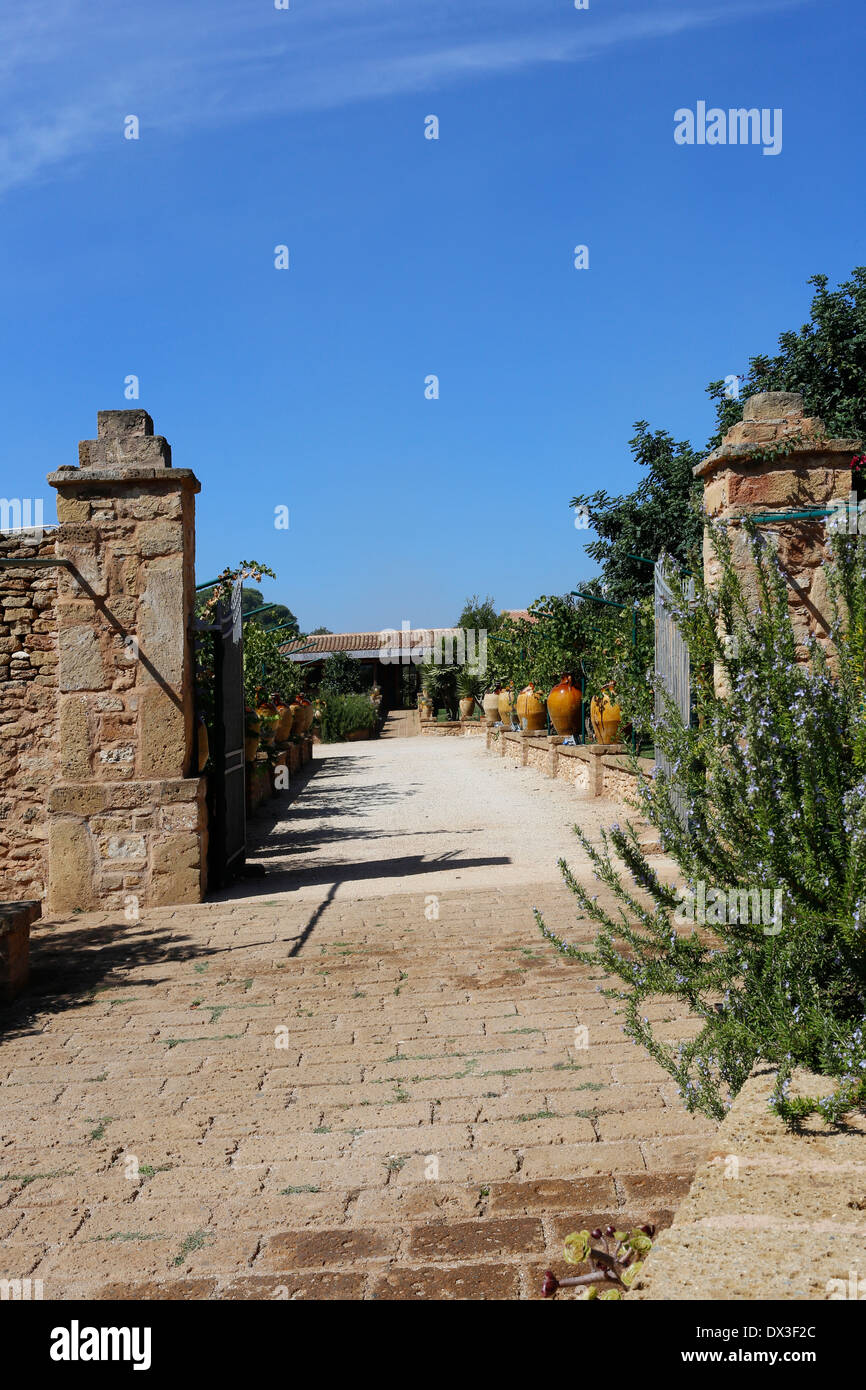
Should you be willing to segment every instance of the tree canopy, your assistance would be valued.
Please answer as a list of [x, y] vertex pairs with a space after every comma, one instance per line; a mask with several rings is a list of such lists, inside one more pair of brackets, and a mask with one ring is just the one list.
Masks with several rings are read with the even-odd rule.
[[[276, 604], [263, 613], [258, 614], [247, 622], [246, 627], [253, 623], [262, 628], [267, 629], [290, 624], [298, 631], [298, 620], [286, 605]], [[266, 601], [261, 591], [257, 588], [244, 586], [242, 593], [242, 609], [244, 616], [265, 605]], [[286, 629], [284, 640], [291, 636], [290, 630]]]

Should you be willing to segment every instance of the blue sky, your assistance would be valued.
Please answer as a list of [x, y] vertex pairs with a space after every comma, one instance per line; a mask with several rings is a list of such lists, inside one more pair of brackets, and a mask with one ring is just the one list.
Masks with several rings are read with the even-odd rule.
[[[94, 0], [35, 0], [0, 19], [0, 263], [3, 273], [1, 494], [47, 497], [46, 472], [77, 460], [76, 440], [95, 434], [96, 410], [141, 404], [173, 445], [174, 462], [199, 474], [197, 573], [205, 581], [225, 565], [255, 556], [278, 571], [265, 593], [292, 606], [304, 628], [359, 629], [453, 623], [467, 593], [492, 593], [500, 606], [521, 607], [541, 593], [565, 592], [593, 572], [567, 504], [576, 491], [632, 489], [638, 477], [626, 446], [638, 418], [702, 445], [713, 427], [706, 381], [737, 371], [807, 316], [809, 274], [822, 270], [836, 283], [863, 261], [861, 0], [594, 0], [581, 12], [568, 0], [296, 0], [279, 12], [271, 0], [151, 0], [139, 7]], [[676, 146], [673, 112], [697, 104], [783, 109], [783, 151], [768, 158], [758, 146]], [[589, 246], [589, 270], [573, 269], [574, 245]], [[274, 246], [290, 247], [290, 270], [274, 269]], [[274, 529], [274, 507], [290, 507], [290, 530]], [[128, 374], [141, 381], [139, 402], [123, 399]], [[440, 118], [440, 140], [424, 139], [425, 116]], [[124, 140], [124, 118], [139, 117], [140, 139]], [[427, 375], [440, 377], [440, 399], [424, 399]]]

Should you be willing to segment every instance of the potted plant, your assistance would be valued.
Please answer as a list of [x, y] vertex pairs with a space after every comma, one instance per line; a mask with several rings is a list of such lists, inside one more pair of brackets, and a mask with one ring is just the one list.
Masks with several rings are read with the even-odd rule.
[[457, 688], [459, 696], [459, 713], [461, 720], [467, 720], [471, 718], [474, 711], [479, 689], [479, 682], [478, 677], [466, 669], [462, 669], [457, 675]]

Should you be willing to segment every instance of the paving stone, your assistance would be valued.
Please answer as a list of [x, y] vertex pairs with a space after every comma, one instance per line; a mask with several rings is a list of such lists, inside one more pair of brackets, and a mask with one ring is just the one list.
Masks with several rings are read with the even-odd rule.
[[[111, 913], [40, 922], [31, 946], [44, 998], [30, 997], [26, 1030], [11, 1031], [0, 1048], [0, 1234], [22, 1269], [45, 1279], [46, 1295], [154, 1299], [504, 1299], [536, 1297], [536, 1267], [556, 1255], [562, 1232], [595, 1215], [670, 1213], [713, 1136], [713, 1127], [689, 1118], [672, 1094], [669, 1076], [622, 1037], [620, 1020], [583, 965], [561, 961], [539, 935], [531, 916], [534, 903], [553, 921], [573, 920], [573, 899], [551, 878], [459, 886], [459, 866], [398, 881], [354, 879], [331, 894], [321, 874], [334, 849], [324, 833], [319, 849], [302, 852], [312, 877], [287, 880], [298, 854], [247, 897], [248, 884], [204, 905], [149, 910], [129, 935], [130, 960], [106, 975], [100, 963], [105, 934], [118, 931]], [[290, 846], [293, 807], [309, 826], [321, 795], [314, 776], [288, 808], [285, 841]], [[366, 857], [378, 853], [376, 835], [353, 842]], [[62, 938], [89, 939], [69, 962]], [[438, 895], [439, 919], [424, 916], [429, 890]], [[488, 829], [475, 832], [495, 860], [499, 851]], [[574, 1047], [577, 1024], [589, 1028], [590, 1048]], [[52, 979], [63, 996], [63, 1009], [52, 1007]], [[558, 789], [577, 813], [587, 804]], [[423, 796], [404, 815], [423, 816]]]
[[440, 1301], [459, 1300], [463, 1301], [512, 1300], [519, 1296], [520, 1280], [518, 1267], [499, 1264], [479, 1265], [449, 1267], [421, 1268], [396, 1267], [386, 1275], [378, 1277], [373, 1283], [372, 1298], [379, 1300], [435, 1300]]

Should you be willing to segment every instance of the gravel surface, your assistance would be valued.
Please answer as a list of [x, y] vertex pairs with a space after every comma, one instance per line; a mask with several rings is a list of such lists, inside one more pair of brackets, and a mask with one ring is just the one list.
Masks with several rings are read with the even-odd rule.
[[[513, 767], [485, 752], [484, 739], [416, 737], [316, 747], [312, 774], [273, 823], [270, 812], [251, 823], [252, 859], [268, 867], [267, 887], [319, 898], [326, 886], [330, 897], [343, 899], [422, 891], [433, 893], [461, 888], [478, 889], [560, 881], [557, 859], [563, 855], [576, 872], [586, 867], [586, 858], [571, 828], [576, 823], [594, 839], [601, 828], [630, 814], [618, 801], [586, 798], [570, 784], [551, 780], [535, 769]], [[260, 891], [248, 880], [237, 896]]]

